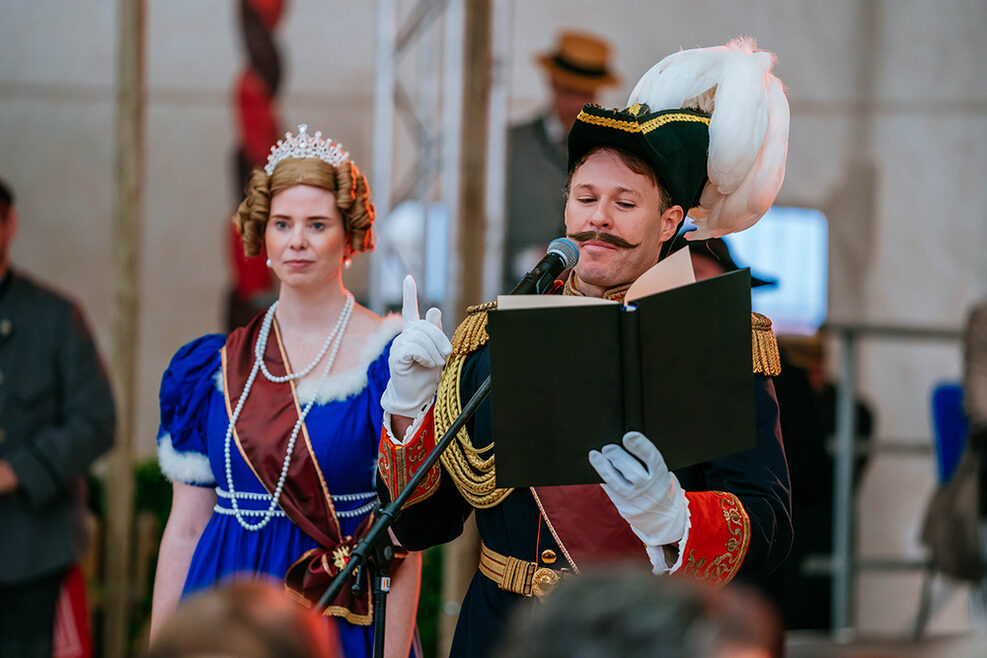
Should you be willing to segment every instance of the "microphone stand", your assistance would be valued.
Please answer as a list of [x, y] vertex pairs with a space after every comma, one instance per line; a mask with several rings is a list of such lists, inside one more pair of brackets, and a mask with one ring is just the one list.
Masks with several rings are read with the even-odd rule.
[[[363, 568], [368, 559], [376, 566], [374, 590], [374, 639], [374, 656], [383, 657], [386, 596], [390, 588], [390, 565], [394, 552], [388, 532], [389, 528], [400, 515], [404, 505], [432, 467], [437, 463], [441, 455], [468, 420], [473, 416], [490, 391], [490, 377], [488, 376], [471, 398], [401, 493], [390, 503], [385, 506], [378, 506], [374, 512], [377, 519], [351, 553], [345, 566], [336, 576], [316, 605], [317, 609], [324, 610], [328, 603], [336, 597], [355, 570]], [[357, 578], [354, 590], [358, 590], [360, 579]], [[374, 557], [368, 557], [373, 550]]]
[[[564, 259], [556, 253], [550, 252], [543, 261], [530, 271], [524, 275], [509, 295], [545, 294], [551, 291], [557, 276], [567, 267]], [[553, 257], [558, 260], [554, 263], [546, 262]]]

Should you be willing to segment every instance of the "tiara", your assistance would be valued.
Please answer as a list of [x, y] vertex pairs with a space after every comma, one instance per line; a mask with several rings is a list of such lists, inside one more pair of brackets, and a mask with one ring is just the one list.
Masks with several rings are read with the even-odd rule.
[[290, 158], [317, 158], [337, 167], [349, 157], [349, 153], [343, 150], [340, 144], [331, 139], [323, 140], [321, 131], [316, 131], [313, 137], [307, 134], [308, 124], [299, 124], [297, 136], [293, 136], [291, 132], [286, 132], [284, 139], [278, 141], [276, 145], [272, 146], [265, 170], [268, 175], [272, 175], [276, 165], [283, 160]]

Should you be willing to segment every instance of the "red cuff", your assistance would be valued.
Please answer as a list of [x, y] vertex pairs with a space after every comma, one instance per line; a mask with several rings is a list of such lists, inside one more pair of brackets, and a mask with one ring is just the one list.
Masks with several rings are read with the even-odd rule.
[[685, 492], [689, 502], [690, 522], [691, 526], [684, 552], [685, 556], [679, 573], [691, 579], [723, 586], [734, 578], [747, 552], [750, 538], [750, 522], [744, 507], [736, 496], [730, 493], [714, 491], [701, 492]]
[[[425, 459], [435, 446], [434, 411], [430, 409], [417, 432], [405, 445], [397, 445], [389, 438], [386, 429], [382, 429], [378, 458], [378, 470], [388, 489], [393, 500], [406, 488], [409, 481], [421, 467]], [[425, 500], [439, 487], [441, 468], [437, 462], [409, 499], [405, 507]]]

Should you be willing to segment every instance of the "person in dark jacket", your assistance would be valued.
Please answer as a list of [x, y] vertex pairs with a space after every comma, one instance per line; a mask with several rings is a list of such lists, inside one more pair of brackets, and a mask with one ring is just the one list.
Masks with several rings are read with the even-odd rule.
[[0, 557], [0, 656], [51, 656], [56, 602], [64, 579], [84, 551], [87, 538], [85, 519], [85, 474], [91, 463], [112, 445], [116, 418], [109, 383], [80, 309], [72, 302], [9, 267], [9, 248], [17, 229], [18, 219], [10, 190], [0, 181], [0, 524], [3, 528]]

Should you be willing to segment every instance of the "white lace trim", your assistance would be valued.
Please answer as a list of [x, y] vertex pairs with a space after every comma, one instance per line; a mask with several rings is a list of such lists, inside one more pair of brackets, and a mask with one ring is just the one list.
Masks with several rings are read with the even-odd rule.
[[204, 454], [193, 451], [182, 452], [175, 449], [173, 445], [170, 433], [163, 433], [158, 439], [158, 457], [159, 467], [162, 472], [170, 481], [196, 485], [206, 485], [215, 484], [208, 457]]
[[[268, 509], [260, 510], [253, 510], [240, 508], [238, 513], [242, 516], [260, 516], [287, 517], [286, 513], [282, 510], [277, 508], [268, 512]], [[225, 515], [234, 515], [237, 513], [231, 508], [224, 508], [216, 504], [213, 509], [213, 512]]]
[[[377, 491], [369, 491], [350, 494], [332, 494], [331, 497], [334, 502], [348, 502], [360, 500], [366, 500], [377, 497]], [[252, 500], [260, 500], [270, 502], [271, 498], [269, 494], [262, 492], [251, 492], [237, 491], [235, 495], [237, 499]], [[228, 499], [232, 497], [229, 492], [216, 486], [215, 490], [219, 498]]]
[[403, 437], [399, 441], [395, 436], [392, 427], [392, 414], [385, 411], [383, 415], [383, 426], [388, 440], [393, 444], [397, 446], [403, 446], [407, 445], [419, 430], [432, 409], [434, 403], [434, 399], [420, 411], [413, 420], [413, 422], [407, 429]]
[[[371, 511], [377, 503], [374, 501], [357, 509], [346, 511], [336, 511], [336, 518], [352, 518], [362, 516]], [[254, 510], [240, 508], [239, 512], [241, 516], [266, 516], [269, 514], [268, 510]], [[220, 507], [217, 503], [212, 510], [216, 513], [226, 515], [234, 515], [237, 513], [231, 508]], [[287, 517], [286, 513], [282, 510], [277, 508], [269, 512], [270, 516], [279, 517]]]
[[[367, 371], [371, 363], [379, 357], [390, 340], [401, 331], [401, 316], [397, 314], [389, 314], [384, 318], [379, 330], [369, 337], [361, 350], [359, 361], [357, 365], [340, 373], [328, 377], [319, 392], [316, 403], [322, 405], [332, 401], [343, 400], [364, 390], [368, 384]], [[304, 405], [315, 396], [316, 380], [303, 380], [297, 387], [299, 402]]]
[[[349, 494], [331, 495], [333, 502], [346, 502], [362, 500], [368, 500], [365, 504], [353, 510], [336, 510], [336, 517], [341, 518], [351, 518], [361, 516], [371, 511], [378, 502], [376, 491]], [[257, 500], [269, 504], [271, 499], [270, 494], [257, 492], [243, 492], [237, 491], [235, 495], [237, 499], [246, 500]], [[241, 515], [249, 515], [258, 516], [267, 514], [267, 509], [257, 510], [239, 508]], [[221, 507], [218, 502], [214, 507], [214, 511], [221, 514], [234, 515], [233, 508]], [[228, 499], [233, 498], [229, 492], [216, 486], [215, 490], [219, 499]], [[285, 516], [285, 512], [279, 508], [272, 511], [272, 515], [281, 517]]]

